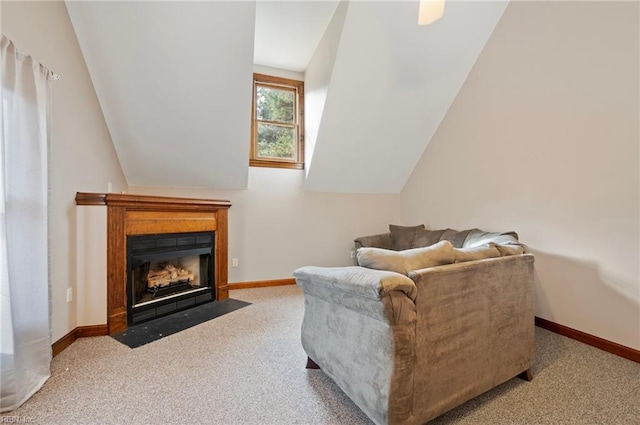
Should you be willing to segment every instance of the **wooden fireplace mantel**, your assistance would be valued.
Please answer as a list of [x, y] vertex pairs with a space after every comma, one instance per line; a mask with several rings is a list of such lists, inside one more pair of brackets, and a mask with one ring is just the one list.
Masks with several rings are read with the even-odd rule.
[[126, 194], [83, 193], [78, 192], [75, 199], [77, 205], [107, 206], [107, 323], [109, 335], [127, 330], [127, 292], [126, 237], [132, 235], [212, 231], [216, 231], [214, 272], [215, 280], [215, 300], [228, 299], [228, 209], [232, 206], [229, 200], [219, 200], [150, 196]]

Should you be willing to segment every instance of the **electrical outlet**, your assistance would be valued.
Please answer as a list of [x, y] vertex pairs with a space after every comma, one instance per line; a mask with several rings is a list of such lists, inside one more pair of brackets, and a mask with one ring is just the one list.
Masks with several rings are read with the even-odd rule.
[[355, 251], [353, 250], [352, 249], [350, 253], [351, 259], [355, 259], [356, 255], [355, 256]]
[[232, 267], [238, 267], [238, 260], [237, 258], [233, 258], [232, 261]]
[[72, 301], [73, 299], [73, 288], [69, 287], [71, 288], [67, 288], [66, 299], [68, 303]]
[[107, 187], [107, 191], [108, 193], [112, 193], [113, 188], [112, 184], [113, 183], [109, 181]]

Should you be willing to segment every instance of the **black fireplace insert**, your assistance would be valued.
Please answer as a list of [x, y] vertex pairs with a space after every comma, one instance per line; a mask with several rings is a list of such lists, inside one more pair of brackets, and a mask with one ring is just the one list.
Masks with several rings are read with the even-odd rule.
[[215, 300], [214, 253], [215, 232], [193, 232], [135, 236], [127, 236], [127, 322], [131, 325], [149, 320]]

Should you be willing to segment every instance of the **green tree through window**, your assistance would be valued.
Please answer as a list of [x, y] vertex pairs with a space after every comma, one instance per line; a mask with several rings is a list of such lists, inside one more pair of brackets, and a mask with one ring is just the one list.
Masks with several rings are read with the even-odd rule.
[[284, 158], [295, 159], [295, 153], [296, 147], [295, 140], [294, 113], [295, 109], [294, 92], [261, 86], [257, 86], [256, 93], [256, 107], [258, 120], [257, 135], [258, 141], [257, 152], [259, 157], [271, 158]]
[[295, 168], [302, 168], [303, 161], [302, 152], [302, 107], [303, 85], [302, 81], [289, 80], [257, 74], [254, 74], [254, 105], [250, 165]]

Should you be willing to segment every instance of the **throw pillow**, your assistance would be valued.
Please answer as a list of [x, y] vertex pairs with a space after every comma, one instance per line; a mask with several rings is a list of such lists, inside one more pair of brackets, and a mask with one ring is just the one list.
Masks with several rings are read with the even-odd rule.
[[415, 234], [411, 248], [417, 248], [429, 246], [439, 242], [444, 230], [434, 230], [420, 229], [416, 230]]
[[505, 245], [491, 242], [490, 245], [495, 246], [498, 250], [502, 256], [507, 256], [523, 254], [525, 250], [524, 246], [520, 245], [513, 244]]
[[459, 231], [452, 229], [448, 228], [442, 232], [444, 233], [440, 236], [440, 240], [447, 240], [451, 242], [455, 248], [462, 248], [466, 238], [473, 229], [463, 230], [464, 231]]
[[401, 274], [408, 275], [409, 271], [430, 267], [453, 263], [455, 260], [455, 255], [452, 244], [448, 241], [442, 241], [427, 247], [411, 249], [400, 251], [387, 250], [376, 248], [360, 248], [357, 252], [357, 261], [360, 266], [372, 269], [393, 271]]
[[405, 226], [391, 225], [390, 223], [389, 228], [391, 236], [391, 249], [398, 251], [403, 250], [410, 249], [412, 246], [416, 231], [420, 230], [425, 228], [424, 224], [416, 226]]
[[455, 256], [455, 262], [458, 263], [483, 259], [500, 257], [501, 255], [500, 251], [495, 246], [485, 245], [469, 248], [454, 248]]
[[463, 244], [464, 248], [483, 245], [492, 242], [504, 245], [516, 244], [520, 244], [517, 233], [512, 231], [508, 232], [486, 232], [479, 229], [472, 229], [466, 238]]

